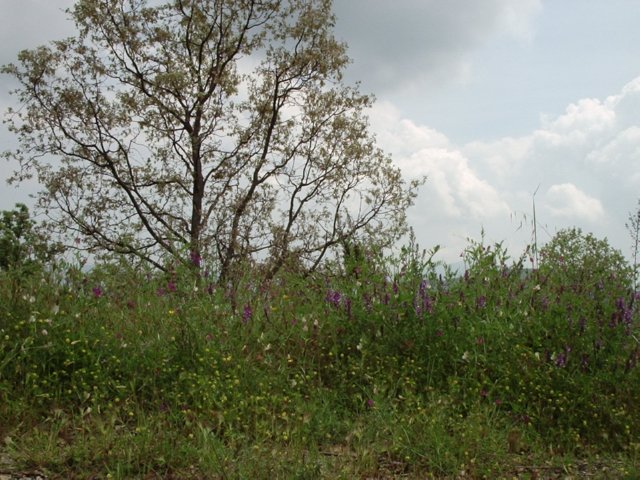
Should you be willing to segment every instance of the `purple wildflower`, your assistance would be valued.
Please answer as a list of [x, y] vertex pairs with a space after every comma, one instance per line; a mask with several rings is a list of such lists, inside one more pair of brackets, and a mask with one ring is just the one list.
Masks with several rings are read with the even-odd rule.
[[420, 284], [418, 292], [416, 297], [414, 300], [414, 309], [417, 316], [420, 316], [425, 313], [432, 313], [433, 309], [432, 301], [427, 292], [429, 286], [426, 279], [423, 279]]
[[420, 317], [422, 312], [421, 306], [417, 298], [414, 298], [413, 303], [414, 313], [415, 311], [416, 316]]
[[95, 298], [98, 298], [103, 296], [103, 292], [101, 288], [102, 287], [97, 286], [92, 289], [93, 294]]
[[333, 290], [329, 290], [327, 293], [326, 297], [326, 301], [335, 307], [339, 307], [340, 303], [342, 297], [340, 293], [340, 292]]
[[426, 290], [428, 286], [426, 279], [422, 279], [419, 286], [419, 293], [422, 297], [423, 296], [426, 294]]
[[423, 300], [423, 307], [424, 311], [428, 313], [432, 313], [433, 311], [433, 305], [431, 297], [430, 298], [427, 294]]
[[245, 304], [244, 309], [243, 307], [242, 322], [246, 325], [252, 317], [253, 312], [252, 311], [251, 307], [249, 304]]
[[631, 322], [633, 313], [630, 308], [625, 308], [624, 311], [624, 315], [623, 313], [622, 320], [624, 321], [625, 325], [631, 325]]
[[422, 300], [422, 306], [424, 311], [428, 313], [432, 313], [433, 308], [432, 301], [430, 297], [427, 292], [429, 285], [424, 278], [420, 284], [419, 292]]
[[167, 284], [167, 290], [170, 292], [175, 292], [177, 291], [177, 287], [175, 282], [173, 281], [169, 281]]
[[616, 306], [617, 312], [612, 315], [613, 318], [614, 314], [616, 318], [615, 323], [624, 323], [627, 327], [631, 325], [633, 315], [633, 311], [628, 307], [624, 297], [620, 297], [616, 299]]
[[195, 267], [200, 268], [202, 260], [202, 258], [198, 252], [192, 251], [191, 251], [189, 256], [191, 262]]
[[486, 305], [486, 298], [483, 294], [476, 299], [476, 304], [477, 308], [484, 308]]
[[560, 368], [564, 368], [566, 366], [567, 360], [567, 356], [563, 353], [559, 353], [556, 357], [555, 361], [555, 365]]

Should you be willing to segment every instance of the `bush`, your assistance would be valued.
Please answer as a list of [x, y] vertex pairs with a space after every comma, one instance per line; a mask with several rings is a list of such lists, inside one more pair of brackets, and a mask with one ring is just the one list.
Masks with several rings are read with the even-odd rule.
[[558, 283], [570, 286], [580, 286], [584, 288], [588, 288], [594, 285], [604, 287], [629, 288], [633, 283], [633, 270], [628, 264], [621, 252], [611, 247], [606, 239], [601, 240], [594, 237], [591, 233], [585, 234], [578, 228], [560, 230], [540, 251], [541, 259], [539, 273], [550, 282]]
[[9, 270], [27, 274], [32, 273], [49, 261], [60, 251], [60, 247], [56, 245], [50, 245], [44, 237], [34, 229], [35, 223], [30, 217], [28, 208], [23, 204], [16, 204], [16, 208], [11, 211], [3, 211], [0, 221], [0, 270]]

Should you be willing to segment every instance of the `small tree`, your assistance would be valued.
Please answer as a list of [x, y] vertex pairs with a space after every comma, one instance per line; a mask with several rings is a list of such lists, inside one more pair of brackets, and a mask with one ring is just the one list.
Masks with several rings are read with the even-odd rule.
[[632, 270], [621, 252], [611, 247], [606, 239], [598, 239], [591, 234], [584, 234], [578, 227], [559, 231], [540, 251], [541, 260], [539, 271], [540, 275], [557, 284], [570, 284], [588, 287], [599, 284], [606, 287], [612, 291], [616, 289], [621, 293], [632, 286]]
[[51, 259], [60, 250], [59, 246], [50, 245], [45, 239], [34, 230], [35, 222], [31, 220], [28, 208], [23, 204], [17, 204], [15, 209], [11, 211], [3, 211], [0, 220], [0, 270], [17, 272], [23, 274], [32, 272]]
[[163, 255], [187, 264], [206, 256], [213, 259], [222, 280], [228, 279], [243, 260], [266, 263], [267, 276], [273, 276], [283, 264], [293, 260], [312, 270], [347, 239], [382, 245], [391, 244], [406, 228], [405, 209], [412, 203], [419, 181], [406, 185], [388, 156], [375, 146], [364, 111], [371, 105], [371, 98], [342, 83], [342, 72], [348, 61], [346, 47], [332, 36], [331, 0], [173, 0], [162, 3], [143, 0], [78, 0], [70, 12], [79, 35], [19, 54], [18, 63], [1, 68], [21, 83], [16, 93], [23, 107], [9, 112], [8, 124], [19, 140], [22, 149], [5, 154], [21, 163], [14, 181], [34, 174], [43, 186], [38, 205], [49, 214], [48, 228], [83, 238], [83, 248], [134, 256], [164, 269]]

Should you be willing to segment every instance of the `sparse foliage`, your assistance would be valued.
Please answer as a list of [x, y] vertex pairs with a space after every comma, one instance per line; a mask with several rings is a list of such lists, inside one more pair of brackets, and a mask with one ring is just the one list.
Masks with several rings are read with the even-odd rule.
[[245, 262], [266, 263], [265, 274], [271, 276], [292, 259], [313, 270], [346, 240], [363, 241], [373, 245], [388, 245], [405, 230], [405, 209], [411, 204], [419, 181], [406, 185], [390, 158], [375, 145], [364, 113], [373, 100], [342, 83], [342, 72], [348, 62], [346, 47], [332, 36], [333, 18], [330, 0], [173, 0], [160, 3], [143, 0], [78, 0], [70, 11], [79, 35], [19, 54], [18, 62], [1, 68], [20, 82], [16, 95], [22, 106], [8, 115], [8, 125], [20, 140], [21, 150], [5, 154], [21, 163], [14, 180], [35, 175], [44, 187], [38, 205], [51, 216], [47, 227], [83, 239], [82, 248], [137, 257], [163, 268], [163, 256], [189, 264], [195, 258], [209, 259], [224, 281]]

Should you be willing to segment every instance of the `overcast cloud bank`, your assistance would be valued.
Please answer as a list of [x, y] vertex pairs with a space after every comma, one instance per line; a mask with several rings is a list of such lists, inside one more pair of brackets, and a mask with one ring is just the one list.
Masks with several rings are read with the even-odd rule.
[[381, 95], [400, 89], [409, 89], [414, 92], [442, 83], [465, 83], [471, 74], [472, 65], [469, 54], [496, 37], [507, 36], [512, 40], [528, 42], [534, 37], [533, 21], [542, 9], [542, 2], [538, 0], [485, 0], [481, 2], [465, 0], [406, 0], [391, 3], [387, 0], [338, 0], [333, 3], [337, 18], [337, 36], [348, 43], [350, 55], [354, 63], [349, 72], [349, 78], [361, 81], [366, 89]]

